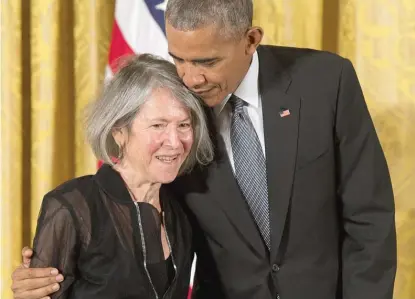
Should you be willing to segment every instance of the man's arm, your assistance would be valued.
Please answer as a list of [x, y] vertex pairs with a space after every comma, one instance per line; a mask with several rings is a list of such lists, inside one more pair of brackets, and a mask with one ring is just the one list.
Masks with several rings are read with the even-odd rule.
[[368, 298], [387, 299], [392, 299], [397, 260], [396, 251], [396, 239], [393, 192], [389, 173], [386, 161], [367, 107], [354, 69], [350, 61], [344, 59], [340, 83], [336, 113], [337, 161], [337, 168], [338, 194], [341, 201], [343, 221], [342, 264], [343, 299], [364, 299]]
[[25, 247], [22, 251], [23, 263], [13, 272], [12, 276], [13, 282], [11, 287], [14, 294], [14, 298], [19, 299], [34, 299], [47, 298], [47, 296], [59, 290], [59, 282], [63, 282], [63, 277], [56, 268], [39, 268], [35, 269], [29, 267], [33, 253], [32, 249]]

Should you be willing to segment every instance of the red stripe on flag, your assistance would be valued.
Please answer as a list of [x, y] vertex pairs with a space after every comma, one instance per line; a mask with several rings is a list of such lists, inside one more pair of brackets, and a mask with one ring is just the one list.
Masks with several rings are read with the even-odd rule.
[[113, 73], [115, 73], [117, 68], [117, 60], [122, 56], [134, 54], [134, 52], [129, 45], [125, 39], [123, 34], [120, 29], [116, 20], [115, 20], [113, 25], [112, 32], [112, 38], [109, 53], [109, 65]]

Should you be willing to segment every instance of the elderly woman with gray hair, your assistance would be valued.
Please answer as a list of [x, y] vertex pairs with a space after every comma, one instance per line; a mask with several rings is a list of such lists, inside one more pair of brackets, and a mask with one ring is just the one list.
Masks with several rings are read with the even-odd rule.
[[86, 131], [87, 138], [97, 158], [105, 162], [95, 175], [85, 176], [68, 181], [47, 194], [43, 199], [34, 244], [34, 253], [30, 267], [56, 267], [66, 278], [61, 284], [60, 290], [51, 296], [57, 298], [187, 298], [193, 255], [191, 229], [184, 211], [168, 184], [181, 174], [189, 171], [197, 164], [207, 164], [212, 160], [213, 152], [203, 110], [199, 101], [182, 83], [173, 64], [147, 54], [130, 58], [106, 86], [99, 100], [94, 103], [87, 112]]

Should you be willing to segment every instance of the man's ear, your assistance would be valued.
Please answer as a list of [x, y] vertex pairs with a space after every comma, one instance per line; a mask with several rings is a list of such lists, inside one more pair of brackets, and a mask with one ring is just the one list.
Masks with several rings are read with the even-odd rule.
[[262, 40], [264, 33], [263, 29], [262, 28], [258, 26], [254, 26], [254, 27], [249, 28], [246, 34], [247, 45], [246, 50], [246, 54], [251, 55], [253, 55]]

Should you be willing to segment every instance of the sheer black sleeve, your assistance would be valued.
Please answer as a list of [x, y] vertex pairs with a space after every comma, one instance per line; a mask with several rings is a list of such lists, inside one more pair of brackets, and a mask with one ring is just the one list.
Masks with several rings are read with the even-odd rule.
[[49, 267], [56, 267], [64, 277], [64, 281], [59, 285], [61, 286], [59, 291], [51, 295], [51, 298], [56, 298], [63, 299], [69, 297], [70, 287], [73, 283], [75, 279], [77, 259], [79, 254], [79, 241], [78, 230], [76, 223], [76, 219], [72, 209], [63, 198], [57, 198], [47, 195], [43, 200], [37, 225], [36, 234], [34, 240], [34, 254], [30, 266], [34, 268]]

